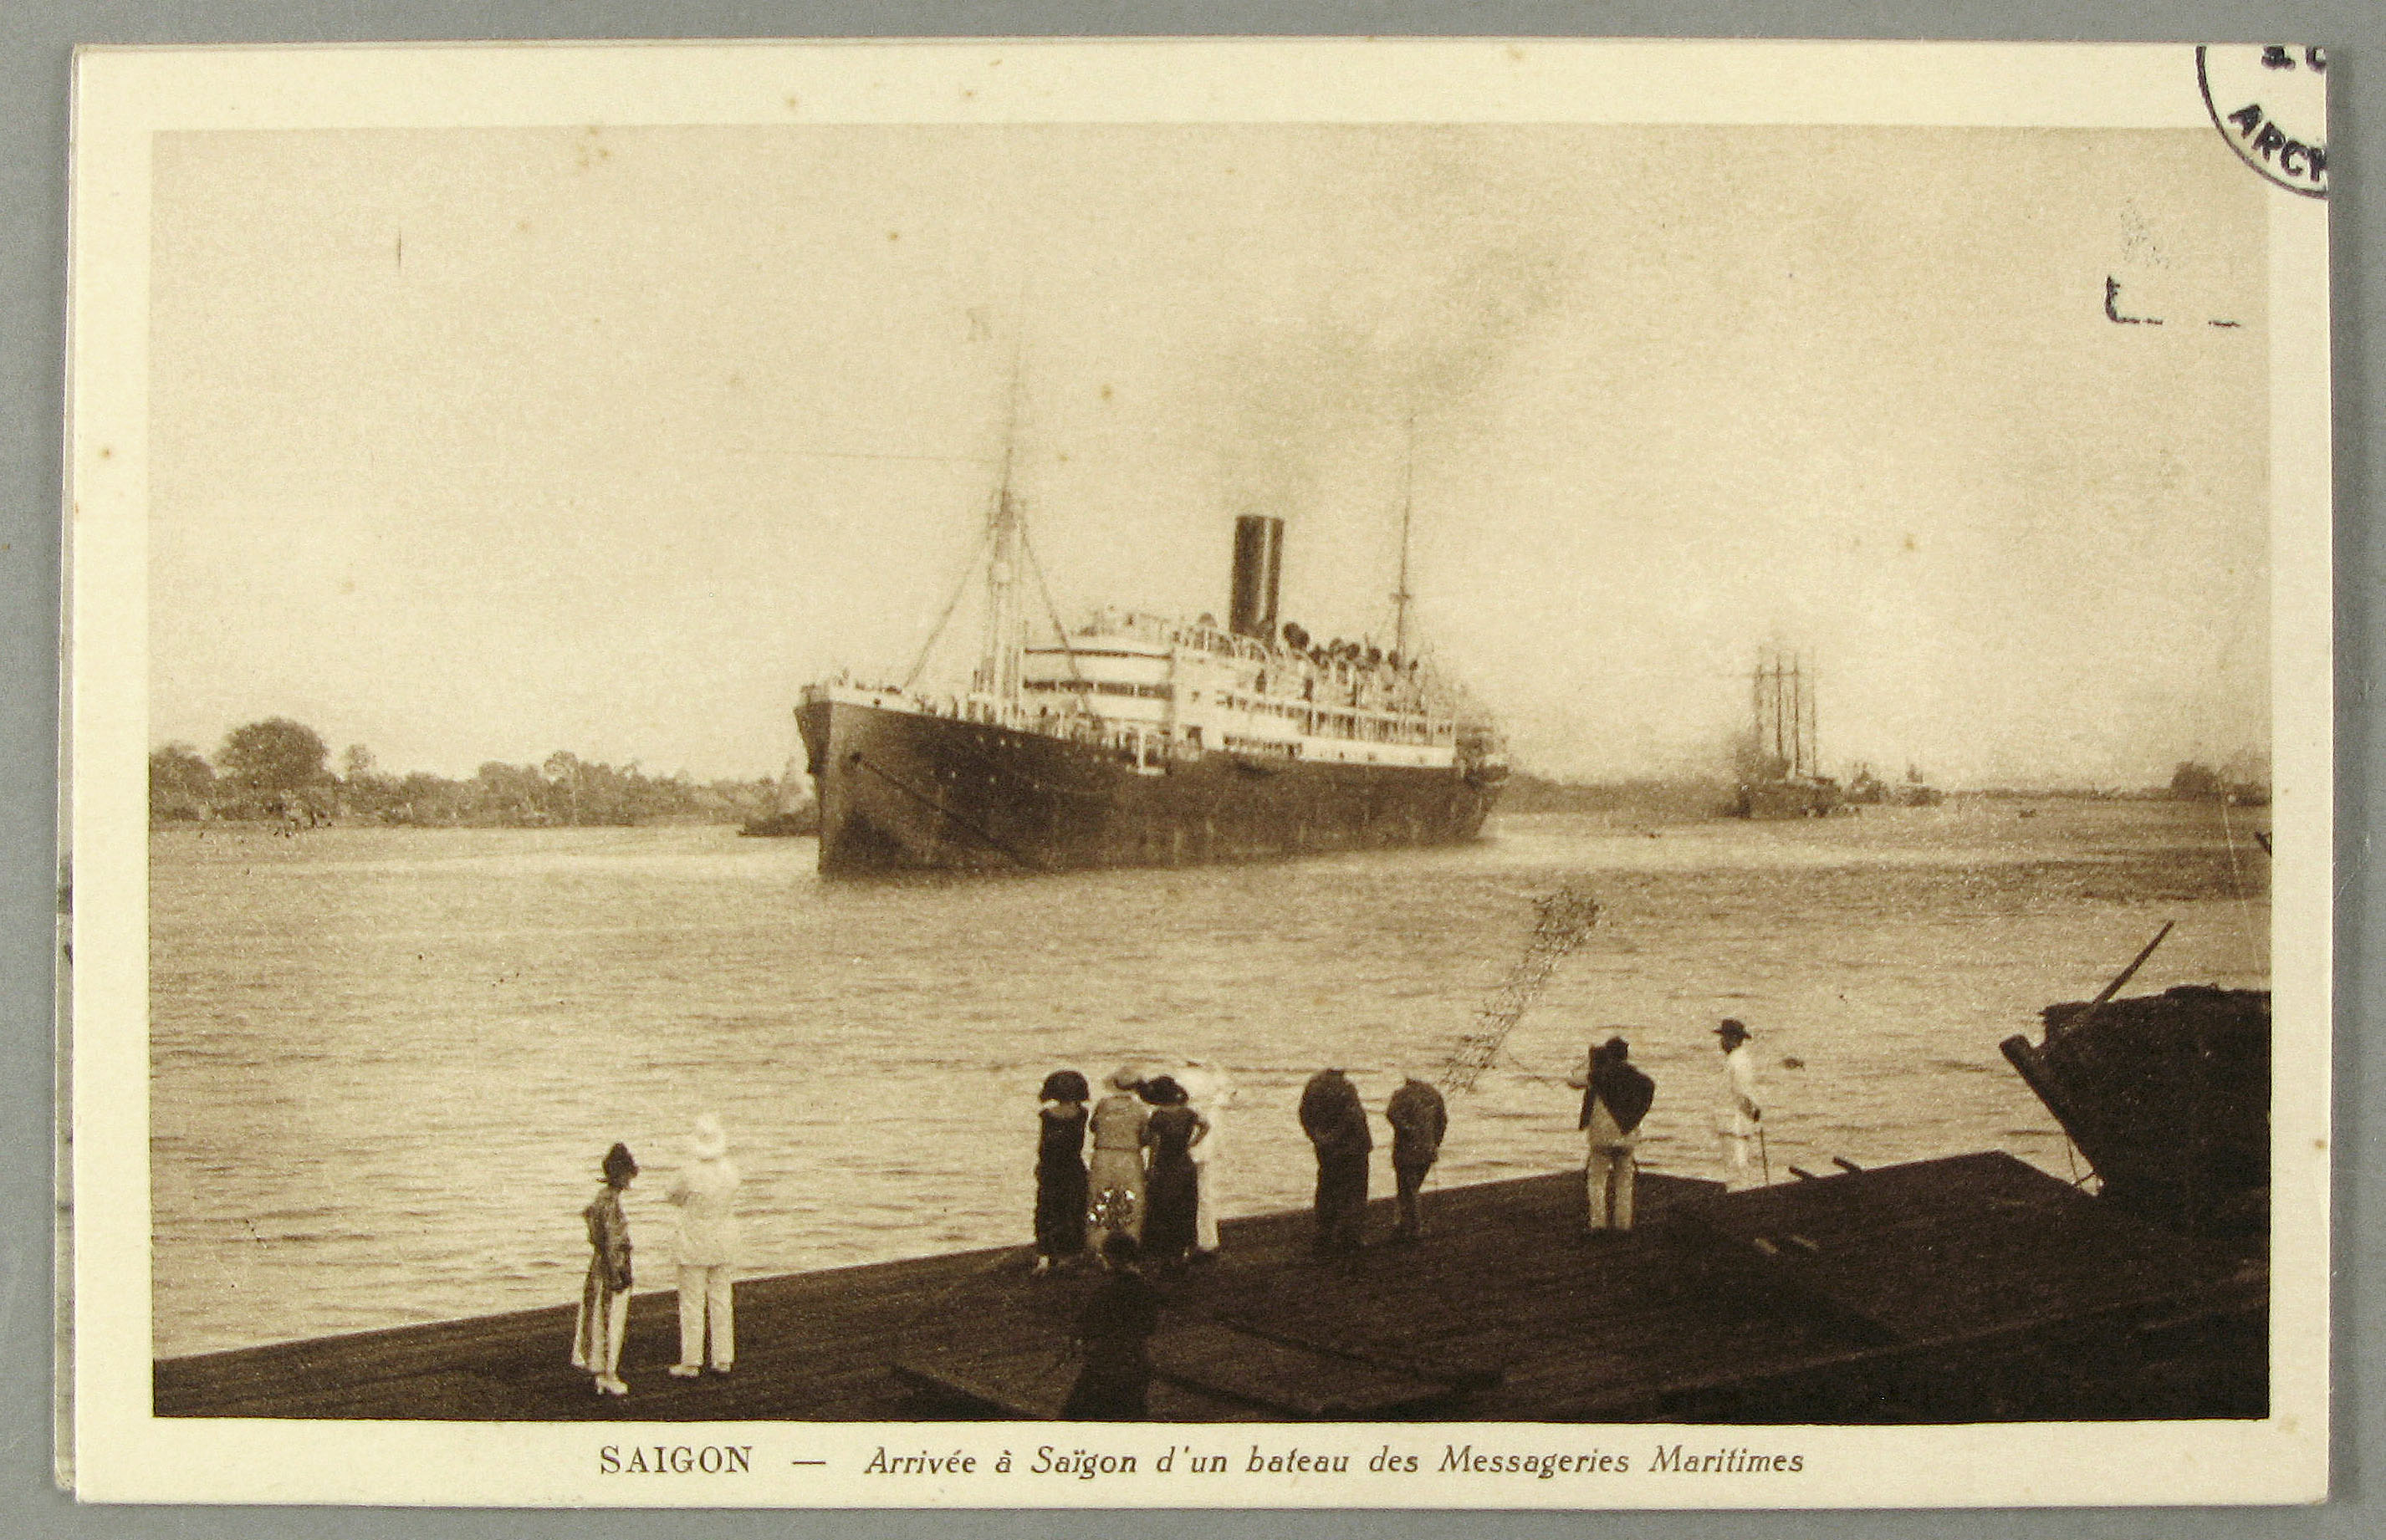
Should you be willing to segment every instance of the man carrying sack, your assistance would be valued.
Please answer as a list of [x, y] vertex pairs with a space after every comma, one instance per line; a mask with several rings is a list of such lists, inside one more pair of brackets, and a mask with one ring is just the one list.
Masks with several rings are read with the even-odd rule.
[[1586, 1181], [1589, 1233], [1595, 1234], [1628, 1233], [1633, 1225], [1637, 1133], [1653, 1100], [1654, 1082], [1628, 1062], [1628, 1043], [1616, 1034], [1589, 1051], [1583, 1065], [1568, 1082], [1585, 1092], [1577, 1127], [1585, 1132], [1587, 1144]]

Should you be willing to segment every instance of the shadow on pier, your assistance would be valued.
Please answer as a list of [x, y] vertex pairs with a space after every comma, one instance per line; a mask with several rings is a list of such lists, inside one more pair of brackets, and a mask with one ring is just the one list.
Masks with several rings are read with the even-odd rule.
[[[2262, 1250], [2186, 1238], [2135, 1220], [2005, 1155], [1979, 1154], [1840, 1174], [1727, 1196], [1713, 1183], [1644, 1173], [1640, 1227], [1629, 1237], [1586, 1237], [1578, 1172], [1486, 1183], [1429, 1194], [1431, 1233], [1422, 1243], [1314, 1258], [1305, 1212], [1226, 1221], [1220, 1260], [1158, 1280], [1168, 1303], [1153, 1352], [1152, 1417], [1172, 1421], [1438, 1420], [1862, 1423], [2264, 1417], [2267, 1407], [2267, 1268]], [[1056, 1417], [1075, 1372], [1064, 1351], [1071, 1322], [1099, 1275], [1090, 1270], [1033, 1279], [1023, 1246], [740, 1282], [738, 1285], [735, 1374], [679, 1382], [662, 1371], [676, 1351], [675, 1297], [666, 1290], [634, 1301], [622, 1369], [629, 1397], [601, 1398], [568, 1362], [571, 1306], [158, 1361], [154, 1410], [170, 1417], [567, 1421], [864, 1421]], [[1371, 1234], [1389, 1232], [1388, 1201], [1372, 1206]]]

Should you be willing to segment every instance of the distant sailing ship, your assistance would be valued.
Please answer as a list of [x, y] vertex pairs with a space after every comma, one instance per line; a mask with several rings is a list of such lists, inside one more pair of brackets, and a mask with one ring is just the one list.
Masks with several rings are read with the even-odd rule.
[[1229, 624], [1103, 610], [1074, 630], [1030, 645], [1020, 577], [1036, 559], [1006, 474], [988, 525], [983, 648], [966, 695], [941, 696], [842, 678], [805, 687], [797, 714], [818, 802], [821, 871], [839, 875], [915, 870], [1036, 871], [1120, 866], [1173, 866], [1461, 842], [1477, 836], [1508, 772], [1498, 732], [1458, 688], [1409, 651], [1406, 525], [1392, 649], [1343, 641], [1323, 645], [1277, 616], [1283, 520], [1252, 514], [1237, 520]]
[[1811, 680], [1799, 655], [1776, 648], [1761, 661], [1751, 676], [1754, 733], [1729, 813], [1737, 817], [1765, 820], [1829, 816], [1844, 806], [1845, 796], [1836, 781], [1820, 773], [1815, 701]]

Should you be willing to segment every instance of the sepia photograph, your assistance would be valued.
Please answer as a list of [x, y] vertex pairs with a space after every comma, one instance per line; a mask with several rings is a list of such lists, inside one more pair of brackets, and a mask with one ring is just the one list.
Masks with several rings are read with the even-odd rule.
[[[691, 1504], [1571, 1507], [2313, 1500], [2326, 1492], [2329, 711], [2325, 51], [2315, 48], [1175, 44], [86, 53], [73, 390], [74, 1409], [86, 1489], [137, 1499]], [[2109, 1450], [2105, 1477], [1997, 1473], [2008, 1452]], [[301, 1478], [254, 1455], [297, 1426], [325, 1460]]]

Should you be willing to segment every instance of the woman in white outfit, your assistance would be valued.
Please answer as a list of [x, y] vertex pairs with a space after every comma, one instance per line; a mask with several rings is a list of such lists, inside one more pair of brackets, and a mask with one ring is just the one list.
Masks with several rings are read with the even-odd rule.
[[728, 1142], [719, 1120], [709, 1114], [697, 1119], [689, 1145], [692, 1162], [673, 1182], [668, 1196], [679, 1210], [676, 1246], [681, 1345], [679, 1361], [669, 1370], [673, 1376], [691, 1379], [703, 1371], [709, 1337], [710, 1368], [722, 1375], [732, 1371], [735, 1355], [732, 1269], [737, 1258], [739, 1237], [734, 1200], [741, 1177], [728, 1156]]
[[1198, 1173], [1195, 1261], [1213, 1258], [1219, 1247], [1218, 1211], [1224, 1168], [1220, 1158], [1223, 1115], [1234, 1104], [1234, 1087], [1221, 1070], [1196, 1060], [1173, 1076], [1188, 1095], [1190, 1107], [1208, 1122], [1209, 1134], [1191, 1146], [1190, 1154]]

